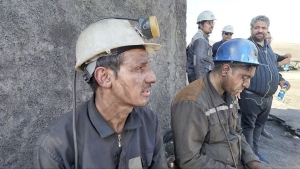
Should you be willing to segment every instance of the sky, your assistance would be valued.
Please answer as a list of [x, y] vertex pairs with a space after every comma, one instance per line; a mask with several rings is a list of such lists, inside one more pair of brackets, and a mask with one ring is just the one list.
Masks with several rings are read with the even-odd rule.
[[191, 39], [198, 30], [196, 22], [198, 15], [202, 12], [206, 10], [212, 11], [216, 19], [214, 28], [212, 33], [209, 39], [212, 41], [220, 41], [222, 37], [221, 36], [222, 30], [225, 25], [231, 25], [234, 27], [234, 31], [233, 38], [246, 38], [250, 37], [250, 22], [255, 16], [262, 15], [269, 17], [270, 21], [270, 25], [269, 30], [272, 34], [273, 42], [277, 42], [300, 43], [300, 8], [298, 4], [300, 2], [297, 0], [187, 0], [187, 35], [186, 39], [188, 44], [190, 43]]

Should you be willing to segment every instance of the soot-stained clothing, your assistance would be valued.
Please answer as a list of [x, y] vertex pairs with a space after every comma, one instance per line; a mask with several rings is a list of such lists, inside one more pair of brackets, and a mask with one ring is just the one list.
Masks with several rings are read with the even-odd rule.
[[[173, 134], [176, 162], [181, 169], [198, 168], [234, 168], [233, 157], [237, 164], [246, 164], [251, 161], [259, 161], [258, 157], [253, 152], [241, 133], [241, 129], [239, 123], [238, 116], [237, 99], [234, 97], [224, 92], [223, 99], [214, 88], [210, 81], [207, 73], [204, 77], [193, 82], [188, 85], [178, 93], [173, 102], [171, 110], [171, 125]], [[232, 148], [233, 158], [227, 141], [226, 135], [227, 135]]]
[[[78, 160], [79, 168], [113, 168], [118, 169], [143, 168], [151, 168], [155, 169], [162, 168], [167, 168], [165, 160], [161, 131], [157, 116], [149, 109], [145, 107], [135, 107], [126, 120], [124, 128], [121, 134], [117, 134], [110, 126], [101, 115], [96, 108], [93, 98], [76, 109], [76, 121], [78, 152]], [[74, 168], [75, 159], [74, 154], [74, 149], [72, 125], [72, 111], [62, 117], [46, 130], [42, 134], [36, 143], [34, 155], [34, 168]]]

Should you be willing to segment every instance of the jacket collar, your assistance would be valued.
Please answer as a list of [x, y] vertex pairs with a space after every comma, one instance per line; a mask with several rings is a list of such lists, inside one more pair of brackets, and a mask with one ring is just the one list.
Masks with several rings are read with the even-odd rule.
[[[91, 122], [98, 132], [100, 134], [101, 138], [104, 138], [113, 134], [116, 133], [108, 123], [103, 117], [97, 109], [95, 105], [95, 93], [92, 98], [92, 99], [89, 100], [88, 107], [88, 114], [90, 118]], [[133, 110], [128, 116], [125, 123], [123, 131], [127, 130], [131, 130], [141, 127], [141, 122], [138, 113], [134, 107]]]
[[209, 93], [212, 100], [212, 103], [214, 107], [217, 107], [221, 105], [230, 105], [232, 102], [233, 101], [232, 96], [225, 91], [223, 95], [225, 99], [225, 100], [220, 96], [212, 84], [209, 78], [209, 73], [211, 72], [208, 72], [205, 77], [204, 80], [205, 84], [207, 84], [209, 89], [211, 90], [208, 90], [212, 92]]

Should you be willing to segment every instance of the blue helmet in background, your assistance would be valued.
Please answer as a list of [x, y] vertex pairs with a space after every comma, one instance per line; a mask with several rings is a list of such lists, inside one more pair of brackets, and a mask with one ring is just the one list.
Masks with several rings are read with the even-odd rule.
[[254, 43], [246, 39], [240, 38], [235, 38], [225, 42], [218, 48], [214, 62], [236, 62], [248, 64], [257, 65], [261, 65], [258, 61], [258, 51]]

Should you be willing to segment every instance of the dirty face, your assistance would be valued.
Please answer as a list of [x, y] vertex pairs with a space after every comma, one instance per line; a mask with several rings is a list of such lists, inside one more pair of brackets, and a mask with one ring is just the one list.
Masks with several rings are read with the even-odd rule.
[[250, 85], [250, 79], [254, 76], [256, 69], [256, 67], [252, 66], [250, 67], [240, 67], [230, 68], [228, 72], [226, 73], [224, 83], [222, 84], [222, 88], [228, 93], [232, 95], [236, 95], [239, 93], [241, 93], [244, 88], [248, 88]]
[[133, 49], [128, 51], [124, 52], [124, 62], [120, 65], [120, 69], [117, 78], [112, 78], [112, 90], [117, 100], [115, 101], [120, 103], [118, 104], [123, 104], [133, 106], [145, 106], [148, 102], [148, 98], [151, 93], [151, 84], [156, 83], [156, 77], [150, 67], [149, 57], [146, 50], [140, 49]]
[[203, 33], [207, 35], [212, 33], [214, 27], [214, 23], [215, 24], [213, 20], [207, 20], [209, 21], [205, 21], [204, 24], [200, 24], [200, 28], [203, 32]]
[[264, 40], [266, 37], [268, 31], [268, 27], [266, 22], [262, 21], [257, 21], [253, 26], [253, 28], [251, 28], [251, 36], [255, 42], [260, 42], [264, 41]]

